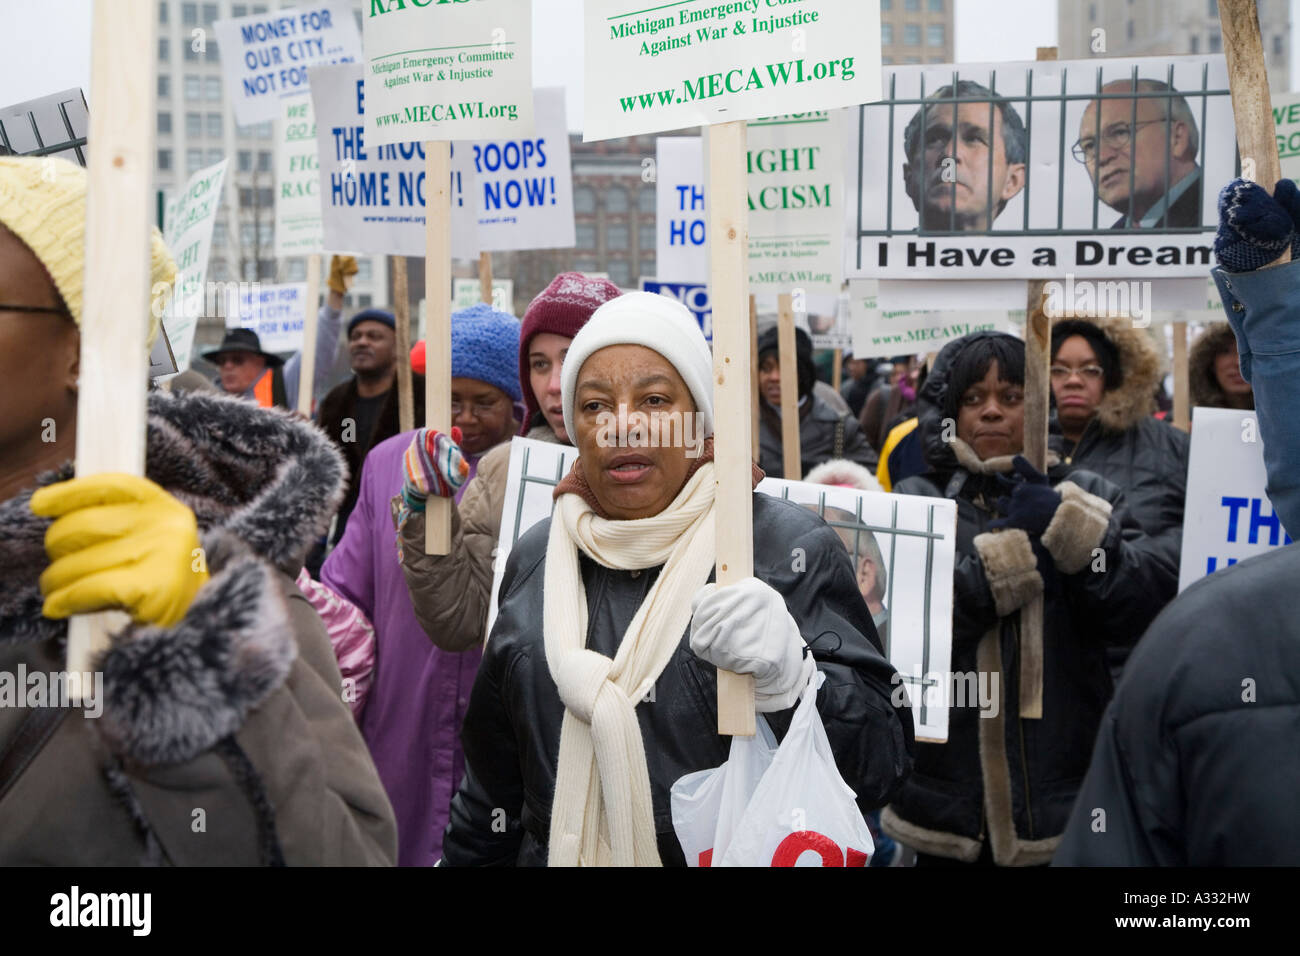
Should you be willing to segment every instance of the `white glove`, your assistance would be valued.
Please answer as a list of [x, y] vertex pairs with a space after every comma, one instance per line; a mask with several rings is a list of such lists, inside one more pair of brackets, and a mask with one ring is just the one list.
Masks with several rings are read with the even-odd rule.
[[815, 670], [815, 662], [780, 594], [762, 581], [751, 577], [722, 589], [711, 583], [702, 587], [693, 597], [690, 647], [696, 655], [720, 669], [755, 676], [755, 710], [760, 713], [784, 710], [794, 706]]

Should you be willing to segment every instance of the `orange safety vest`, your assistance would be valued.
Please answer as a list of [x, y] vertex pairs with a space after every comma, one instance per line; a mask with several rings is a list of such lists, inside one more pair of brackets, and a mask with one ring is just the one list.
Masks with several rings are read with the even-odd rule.
[[270, 408], [274, 406], [273, 391], [273, 377], [271, 368], [267, 368], [264, 374], [254, 386], [254, 396], [259, 406], [265, 408]]

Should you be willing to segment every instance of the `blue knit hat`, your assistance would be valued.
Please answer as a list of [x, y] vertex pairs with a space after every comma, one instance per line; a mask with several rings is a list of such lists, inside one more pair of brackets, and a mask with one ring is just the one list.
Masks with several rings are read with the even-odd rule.
[[518, 356], [520, 323], [514, 316], [482, 302], [451, 313], [452, 377], [472, 378], [496, 386], [518, 403], [522, 396], [519, 378]]
[[356, 313], [350, 320], [346, 328], [346, 333], [349, 338], [352, 331], [362, 321], [374, 321], [384, 325], [391, 329], [395, 330], [395, 317], [393, 313], [382, 309], [369, 308]]

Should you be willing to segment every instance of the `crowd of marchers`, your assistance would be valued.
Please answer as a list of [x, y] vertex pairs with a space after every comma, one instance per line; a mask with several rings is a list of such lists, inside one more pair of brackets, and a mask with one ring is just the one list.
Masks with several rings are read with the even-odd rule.
[[[1300, 630], [1286, 612], [1295, 547], [1242, 563], [1177, 594], [1190, 438], [1170, 423], [1159, 340], [1126, 320], [1074, 318], [1052, 326], [1050, 454], [1042, 471], [1025, 460], [1025, 344], [1006, 333], [975, 332], [926, 357], [846, 358], [840, 392], [826, 384], [807, 333], [795, 335], [800, 475], [783, 475], [780, 349], [774, 328], [758, 336], [759, 455], [751, 473], [955, 501], [952, 670], [999, 675], [996, 717], [953, 707], [945, 744], [917, 741], [881, 638], [889, 625], [880, 547], [856, 544], [810, 509], [753, 492], [753, 575], [718, 589], [713, 447], [608, 447], [598, 422], [613, 410], [692, 414], [714, 435], [712, 356], [696, 321], [679, 303], [574, 272], [558, 274], [518, 318], [484, 303], [451, 315], [451, 431], [400, 428], [395, 317], [379, 309], [343, 316], [354, 261], [335, 256], [319, 316], [314, 415], [293, 414], [302, 360], [265, 352], [253, 331], [233, 330], [207, 356], [219, 373], [149, 390], [145, 476], [75, 474], [86, 174], [69, 163], [0, 158], [0, 529], [0, 673], [63, 671], [69, 616], [114, 607], [132, 618], [94, 662], [103, 679], [99, 714], [24, 698], [0, 706], [0, 862], [62, 864], [684, 865], [668, 802], [674, 781], [727, 760], [729, 740], [717, 734], [717, 670], [753, 675], [756, 708], [780, 738], [815, 669], [826, 675], [815, 701], [838, 769], [876, 833], [871, 865], [1248, 864], [1300, 862], [1295, 735], [1300, 714]], [[1286, 180], [1275, 195], [1238, 180], [1222, 193], [1216, 271], [1229, 324], [1209, 327], [1190, 349], [1193, 404], [1257, 410], [1274, 506], [1286, 527], [1300, 530], [1300, 340], [1294, 315], [1300, 265], [1273, 263], [1300, 241], [1300, 200]], [[495, 622], [487, 635], [513, 436], [574, 446], [578, 458], [553, 491], [553, 513], [516, 540], [500, 577]], [[429, 502], [449, 498], [450, 550], [426, 554]], [[155, 232], [151, 278], [168, 285], [176, 266]], [[423, 421], [424, 342], [413, 351], [415, 419]], [[348, 350], [352, 375], [326, 392], [340, 340]]]

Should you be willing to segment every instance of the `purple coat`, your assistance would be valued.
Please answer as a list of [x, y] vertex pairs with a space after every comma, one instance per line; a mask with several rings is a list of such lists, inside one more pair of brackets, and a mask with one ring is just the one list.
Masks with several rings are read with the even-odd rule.
[[[481, 647], [457, 654], [438, 650], [416, 620], [398, 558], [399, 548], [390, 502], [403, 486], [403, 456], [414, 431], [389, 438], [371, 449], [365, 458], [357, 501], [342, 538], [322, 567], [321, 581], [360, 607], [374, 624], [377, 641], [375, 678], [359, 724], [397, 817], [400, 866], [430, 866], [439, 859], [451, 801], [465, 770], [459, 734], [481, 654]], [[471, 481], [477, 469], [477, 459], [469, 459]]]

